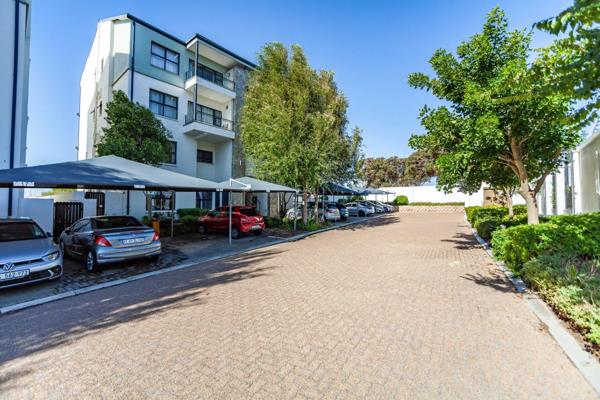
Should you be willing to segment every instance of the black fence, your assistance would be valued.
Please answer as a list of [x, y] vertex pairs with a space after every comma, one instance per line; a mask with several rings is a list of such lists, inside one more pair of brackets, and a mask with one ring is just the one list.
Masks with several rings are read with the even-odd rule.
[[56, 242], [63, 230], [70, 226], [75, 222], [83, 217], [83, 203], [79, 202], [54, 202], [54, 213], [53, 236]]

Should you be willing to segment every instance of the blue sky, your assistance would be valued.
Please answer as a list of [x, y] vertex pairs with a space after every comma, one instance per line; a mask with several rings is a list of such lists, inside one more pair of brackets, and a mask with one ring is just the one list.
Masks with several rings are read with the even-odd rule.
[[[76, 159], [79, 78], [99, 19], [128, 12], [186, 40], [197, 31], [248, 59], [256, 60], [255, 55], [266, 42], [279, 41], [287, 45], [295, 43], [302, 45], [313, 68], [333, 70], [339, 86], [348, 98], [350, 106], [348, 114], [351, 126], [357, 125], [363, 129], [366, 156], [405, 156], [411, 152], [407, 145], [409, 134], [422, 132], [417, 117], [420, 106], [436, 103], [429, 94], [409, 88], [406, 82], [409, 72], [429, 71], [427, 61], [437, 48], [455, 49], [459, 42], [480, 31], [487, 12], [498, 4], [506, 11], [512, 28], [530, 28], [535, 21], [554, 15], [571, 4], [569, 0], [491, 0], [347, 1], [242, 1], [210, 2], [194, 0], [153, 1], [149, 0], [122, 1], [110, 0], [96, 1], [38, 0], [33, 2], [27, 164], [32, 165]], [[544, 46], [552, 39], [541, 32], [534, 32], [534, 46]]]

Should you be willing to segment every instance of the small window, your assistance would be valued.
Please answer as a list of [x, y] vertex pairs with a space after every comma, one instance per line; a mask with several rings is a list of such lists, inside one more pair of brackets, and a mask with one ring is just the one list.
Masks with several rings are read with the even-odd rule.
[[175, 141], [169, 141], [169, 149], [168, 147], [169, 154], [165, 162], [165, 163], [170, 164], [176, 165], [177, 163], [177, 142]]
[[152, 42], [151, 47], [151, 64], [161, 69], [177, 74], [179, 73], [179, 53], [175, 52], [160, 45], [156, 43]]
[[178, 111], [178, 98], [155, 90], [150, 89], [150, 97], [149, 101], [150, 109], [154, 114], [173, 119], [177, 119]]
[[212, 164], [213, 162], [213, 152], [199, 149], [197, 151], [197, 162], [201, 163], [205, 163]]

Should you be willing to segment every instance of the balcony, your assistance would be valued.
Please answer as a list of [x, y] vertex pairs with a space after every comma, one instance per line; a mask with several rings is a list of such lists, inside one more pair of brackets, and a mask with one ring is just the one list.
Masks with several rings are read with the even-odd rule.
[[234, 139], [235, 135], [233, 128], [233, 121], [220, 117], [218, 117], [211, 113], [200, 112], [198, 111], [194, 119], [193, 113], [186, 114], [185, 118], [184, 133], [199, 138], [203, 138], [209, 141], [218, 142], [224, 139]]
[[[196, 76], [229, 90], [235, 91], [235, 82], [225, 77], [221, 74], [216, 73], [212, 70], [208, 68], [200, 66], [196, 72]], [[191, 79], [194, 75], [194, 71], [189, 69], [186, 73], [186, 80]]]
[[203, 94], [207, 97], [219, 102], [226, 102], [236, 98], [235, 87], [235, 82], [208, 68], [199, 67], [196, 71], [190, 70], [186, 71], [185, 90], [193, 90], [195, 85], [199, 85], [203, 90]]

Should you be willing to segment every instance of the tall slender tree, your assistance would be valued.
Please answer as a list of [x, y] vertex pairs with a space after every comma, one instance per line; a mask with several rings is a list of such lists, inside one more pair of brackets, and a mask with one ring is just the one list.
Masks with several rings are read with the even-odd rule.
[[317, 195], [318, 188], [329, 180], [350, 179], [361, 157], [360, 149], [362, 141], [359, 130], [355, 130], [351, 135], [347, 134], [347, 100], [337, 87], [332, 73], [328, 71], [317, 72], [311, 68], [301, 46], [293, 45], [290, 51], [280, 43], [268, 43], [259, 55], [259, 68], [251, 75], [242, 112], [241, 131], [245, 152], [252, 162], [257, 176], [301, 189], [304, 194], [303, 219], [308, 220], [307, 206], [309, 194]]

